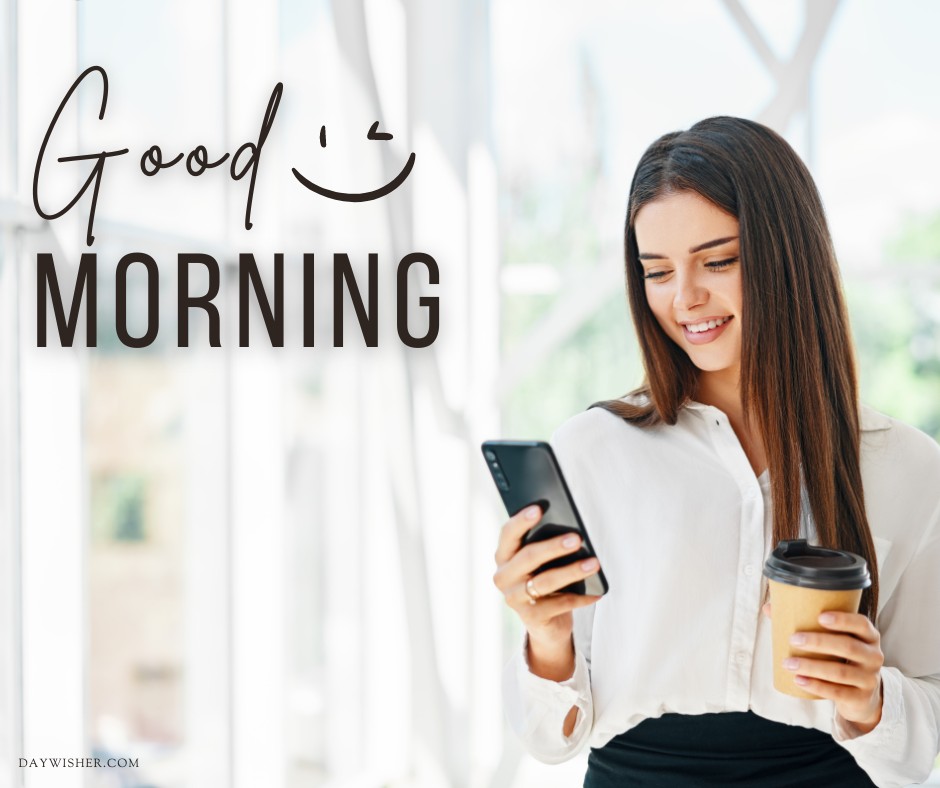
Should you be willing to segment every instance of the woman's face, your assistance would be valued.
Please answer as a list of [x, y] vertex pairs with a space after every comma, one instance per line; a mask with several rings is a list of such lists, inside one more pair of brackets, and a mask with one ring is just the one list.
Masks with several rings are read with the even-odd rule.
[[714, 373], [723, 379], [728, 375], [736, 385], [740, 367], [741, 345], [742, 286], [739, 255], [739, 221], [695, 192], [684, 191], [663, 196], [643, 206], [635, 218], [635, 230], [640, 259], [644, 270], [646, 296], [653, 315], [666, 333], [703, 373]]

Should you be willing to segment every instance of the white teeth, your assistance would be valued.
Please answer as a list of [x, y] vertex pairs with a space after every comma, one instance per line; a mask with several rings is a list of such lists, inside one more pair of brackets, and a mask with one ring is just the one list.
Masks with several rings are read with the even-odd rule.
[[686, 329], [691, 333], [700, 333], [717, 327], [722, 325], [730, 319], [730, 317], [726, 317], [715, 320], [715, 319], [695, 324], [687, 324]]

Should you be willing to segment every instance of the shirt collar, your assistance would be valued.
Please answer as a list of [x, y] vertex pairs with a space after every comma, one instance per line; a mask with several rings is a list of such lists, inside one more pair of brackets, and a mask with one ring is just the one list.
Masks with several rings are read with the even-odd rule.
[[[887, 430], [891, 428], [891, 419], [887, 416], [865, 405], [861, 405], [860, 410], [860, 431], [867, 432]], [[713, 407], [690, 399], [685, 405], [685, 408], [703, 413]]]
[[891, 428], [891, 419], [887, 416], [863, 404], [860, 409], [860, 425], [861, 431], [865, 432], [887, 430]]

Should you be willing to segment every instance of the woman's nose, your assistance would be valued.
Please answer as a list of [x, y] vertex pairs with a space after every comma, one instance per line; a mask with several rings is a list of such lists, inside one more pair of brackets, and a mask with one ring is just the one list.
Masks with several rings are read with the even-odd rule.
[[679, 274], [676, 279], [676, 290], [674, 298], [674, 308], [678, 311], [687, 311], [708, 301], [708, 290], [700, 284], [696, 276], [684, 275]]

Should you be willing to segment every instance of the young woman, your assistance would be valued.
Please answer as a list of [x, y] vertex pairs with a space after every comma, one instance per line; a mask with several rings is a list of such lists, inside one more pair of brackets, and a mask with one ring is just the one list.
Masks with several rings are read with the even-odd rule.
[[[940, 748], [940, 447], [925, 434], [859, 404], [850, 333], [833, 249], [818, 191], [803, 163], [781, 136], [754, 121], [719, 116], [659, 139], [644, 153], [631, 186], [625, 231], [627, 291], [646, 371], [645, 384], [621, 399], [605, 402], [569, 420], [553, 435], [553, 445], [611, 586], [602, 599], [553, 592], [599, 569], [596, 560], [532, 574], [544, 562], [578, 549], [575, 536], [520, 547], [522, 535], [541, 517], [537, 506], [523, 511], [504, 524], [497, 549], [495, 583], [527, 629], [524, 646], [506, 668], [504, 691], [511, 723], [535, 757], [547, 762], [563, 761], [590, 744], [586, 788], [622, 786], [898, 786], [925, 781]], [[860, 613], [821, 616], [822, 633], [805, 633], [802, 649], [840, 658], [788, 660], [785, 665], [819, 701], [795, 698], [775, 691], [763, 562], [779, 541], [803, 536], [815, 544], [848, 550], [866, 558], [874, 581], [862, 596]]]

